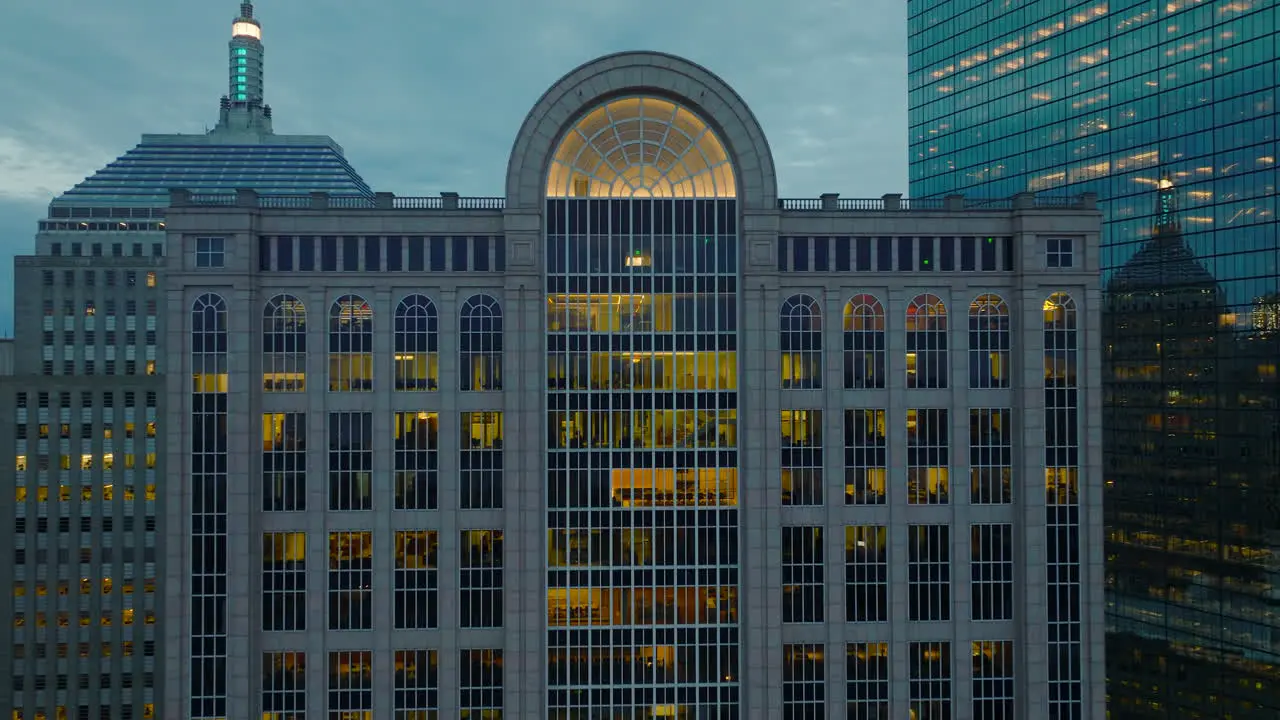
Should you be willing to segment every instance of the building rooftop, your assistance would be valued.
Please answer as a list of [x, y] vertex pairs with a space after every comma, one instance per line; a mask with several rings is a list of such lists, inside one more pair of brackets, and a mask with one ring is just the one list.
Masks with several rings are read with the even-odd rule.
[[205, 134], [142, 135], [141, 143], [54, 200], [50, 207], [165, 207], [170, 189], [183, 189], [195, 193], [233, 193], [238, 188], [251, 188], [264, 196], [319, 192], [335, 195], [372, 197], [371, 189], [345, 158], [342, 147], [328, 136], [276, 135], [273, 130], [271, 108], [264, 102], [264, 54], [261, 23], [253, 16], [253, 4], [243, 2], [240, 15], [234, 19], [229, 50], [229, 92], [221, 98], [219, 124]]

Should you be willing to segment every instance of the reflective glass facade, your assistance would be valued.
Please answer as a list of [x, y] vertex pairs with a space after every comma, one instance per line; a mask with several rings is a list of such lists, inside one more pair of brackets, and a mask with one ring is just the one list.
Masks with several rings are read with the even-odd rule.
[[1201, 2], [909, 0], [911, 189], [912, 196], [1099, 193], [1105, 220], [1102, 256], [1104, 295], [1104, 424], [1109, 712], [1118, 718], [1273, 718], [1280, 714], [1280, 395], [1276, 378], [1280, 308], [1280, 238], [1276, 218], [1277, 49], [1280, 8], [1272, 2], [1207, 0]]

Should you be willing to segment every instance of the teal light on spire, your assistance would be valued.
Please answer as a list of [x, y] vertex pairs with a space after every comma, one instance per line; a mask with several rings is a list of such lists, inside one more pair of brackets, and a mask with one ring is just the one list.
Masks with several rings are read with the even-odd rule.
[[1168, 175], [1164, 175], [1157, 183], [1157, 218], [1154, 229], [1154, 234], [1162, 234], [1179, 233], [1180, 227], [1177, 218], [1176, 192], [1173, 181]]
[[233, 21], [232, 38], [229, 44], [230, 54], [228, 96], [233, 103], [244, 103], [251, 107], [263, 105], [264, 100], [264, 48], [262, 44], [262, 28], [260, 23], [254, 16], [253, 3], [243, 2], [240, 6], [240, 13]]

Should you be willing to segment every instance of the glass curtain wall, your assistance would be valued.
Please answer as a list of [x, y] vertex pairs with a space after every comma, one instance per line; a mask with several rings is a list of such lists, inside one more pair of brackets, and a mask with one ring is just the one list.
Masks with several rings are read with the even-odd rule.
[[[624, 717], [739, 718], [737, 354], [737, 203], [712, 176], [716, 164], [698, 144], [712, 137], [694, 116], [662, 100], [623, 99], [588, 114], [565, 142], [575, 154], [566, 158], [563, 145], [551, 177], [546, 210], [547, 266], [547, 531], [548, 717], [553, 718]], [[682, 175], [691, 193], [713, 196], [706, 199], [681, 198]], [[582, 146], [600, 160], [582, 161]]]

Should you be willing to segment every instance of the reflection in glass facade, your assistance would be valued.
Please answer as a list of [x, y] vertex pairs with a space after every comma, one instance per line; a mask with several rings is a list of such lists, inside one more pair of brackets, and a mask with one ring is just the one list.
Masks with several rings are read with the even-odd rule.
[[[737, 355], [737, 203], [733, 198], [672, 200], [670, 189], [689, 175], [679, 162], [669, 162], [645, 131], [629, 137], [623, 120], [613, 138], [611, 171], [619, 178], [652, 176], [643, 187], [616, 181], [605, 191], [547, 200], [547, 594], [549, 718], [647, 716], [656, 708], [668, 708], [675, 717], [739, 718]], [[668, 116], [692, 115], [657, 100], [620, 100], [587, 115], [587, 121], [618, 104], [661, 105]], [[695, 190], [726, 190], [726, 185], [698, 181], [696, 175], [686, 186]]]
[[1276, 718], [1280, 713], [1280, 399], [1275, 372], [1280, 350], [1280, 240], [1276, 217], [1277, 49], [1280, 8], [1273, 2], [1215, 0], [1046, 2], [961, 0], [909, 0], [910, 64], [911, 194], [1000, 197], [1019, 192], [1099, 194], [1104, 215], [1104, 372], [1109, 381], [1104, 409], [1109, 709], [1113, 718]]

